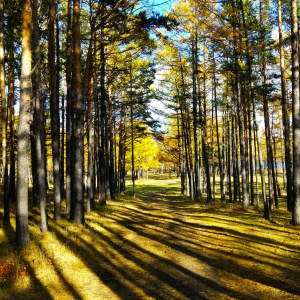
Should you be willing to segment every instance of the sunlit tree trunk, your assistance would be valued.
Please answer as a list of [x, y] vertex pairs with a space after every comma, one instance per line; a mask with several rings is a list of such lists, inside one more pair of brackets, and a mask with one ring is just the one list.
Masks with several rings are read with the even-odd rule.
[[4, 19], [3, 0], [0, 0], [0, 86], [1, 108], [1, 118], [2, 140], [2, 181], [4, 188], [3, 199], [4, 197], [4, 220], [9, 221], [9, 186], [8, 173], [7, 150], [7, 111], [6, 106], [5, 83], [5, 73], [4, 50]]
[[30, 127], [29, 122], [30, 122], [31, 88], [31, 65], [32, 57], [31, 53], [32, 19], [32, 13], [31, 0], [23, 0], [22, 5], [22, 43], [21, 66], [20, 99], [19, 124], [18, 137], [18, 150], [17, 173], [17, 192], [16, 227], [16, 242], [17, 246], [24, 246], [28, 244], [30, 240], [29, 234], [28, 223], [28, 152]]

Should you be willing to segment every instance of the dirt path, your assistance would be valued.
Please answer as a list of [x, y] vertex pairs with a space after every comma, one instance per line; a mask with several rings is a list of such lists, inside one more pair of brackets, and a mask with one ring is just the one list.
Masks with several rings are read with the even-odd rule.
[[[98, 275], [115, 295], [99, 295], [100, 298], [143, 299], [293, 299], [300, 299], [300, 288], [299, 279], [299, 253], [299, 248], [293, 248], [292, 241], [284, 241], [280, 244], [270, 238], [271, 230], [258, 228], [254, 230], [247, 222], [240, 223], [221, 215], [216, 216], [188, 202], [179, 201], [181, 198], [165, 190], [154, 189], [146, 193], [140, 188], [139, 199], [125, 203], [114, 202], [110, 204], [116, 207], [115, 211], [100, 223], [96, 220], [91, 219], [89, 224], [96, 234], [105, 245], [105, 249], [100, 249], [104, 259], [97, 260], [101, 266]], [[293, 260], [293, 254], [298, 264], [298, 269], [287, 269], [289, 262]], [[296, 276], [291, 279], [283, 277], [287, 271], [290, 277]], [[287, 251], [297, 250], [294, 254]], [[280, 239], [280, 234], [276, 237]]]
[[109, 201], [107, 207], [97, 212], [88, 213], [85, 226], [71, 224], [67, 220], [58, 222], [49, 221], [49, 233], [43, 235], [38, 229], [30, 230], [34, 242], [22, 254], [22, 258], [28, 263], [34, 281], [36, 299], [160, 299], [164, 300], [179, 299], [279, 299], [300, 299], [300, 239], [299, 230], [293, 228], [263, 221], [255, 211], [248, 212], [240, 211], [238, 206], [229, 213], [228, 208], [215, 210], [214, 205], [206, 206], [183, 200], [170, 181], [168, 185], [139, 185], [137, 199], [133, 200], [128, 194], [118, 200]]

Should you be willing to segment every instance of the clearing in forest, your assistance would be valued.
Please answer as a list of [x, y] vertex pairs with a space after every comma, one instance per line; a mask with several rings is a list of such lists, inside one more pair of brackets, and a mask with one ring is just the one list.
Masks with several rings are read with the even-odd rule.
[[98, 207], [96, 211], [86, 214], [86, 225], [73, 224], [65, 220], [55, 222], [49, 219], [49, 233], [41, 233], [38, 227], [39, 217], [37, 210], [30, 215], [30, 225], [31, 243], [20, 252], [16, 252], [14, 246], [14, 218], [11, 225], [1, 224], [0, 235], [0, 258], [2, 262], [12, 261], [25, 274], [9, 284], [0, 278], [0, 299], [164, 299], [300, 299], [300, 229], [289, 225], [290, 216], [285, 210], [285, 206], [271, 213], [272, 222], [265, 221], [259, 209], [251, 208], [245, 211], [239, 203], [233, 205], [216, 202], [208, 205], [203, 203], [198, 204], [180, 195], [179, 180], [140, 180], [137, 184], [137, 199], [131, 199], [130, 189], [116, 200], [108, 201], [107, 207]]

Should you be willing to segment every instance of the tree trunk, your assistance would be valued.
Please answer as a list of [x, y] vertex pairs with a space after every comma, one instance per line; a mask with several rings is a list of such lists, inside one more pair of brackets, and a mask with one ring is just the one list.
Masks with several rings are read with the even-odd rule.
[[31, 55], [32, 15], [31, 0], [23, 0], [22, 5], [22, 43], [21, 66], [21, 74], [20, 105], [19, 120], [18, 143], [17, 181], [17, 196], [16, 219], [16, 242], [17, 246], [24, 246], [28, 244], [30, 240], [28, 225], [28, 150], [29, 142], [30, 124], [29, 126], [30, 118], [31, 92]]
[[196, 77], [198, 72], [197, 61], [198, 52], [197, 49], [197, 35], [196, 33], [195, 42], [195, 47], [193, 42], [193, 46], [194, 49], [193, 54], [193, 105], [193, 125], [194, 147], [194, 164], [195, 170], [194, 168], [195, 174], [195, 201], [201, 201], [200, 192], [199, 169], [199, 165], [198, 144], [198, 137], [197, 133], [198, 121], [197, 97], [196, 95], [197, 91], [196, 84]]
[[84, 219], [84, 114], [85, 106], [84, 99], [82, 94], [81, 79], [81, 71], [80, 58], [81, 54], [80, 39], [80, 0], [73, 0], [73, 31], [72, 29], [73, 37], [73, 66], [74, 70], [73, 74], [74, 90], [75, 121], [75, 129], [74, 133], [75, 139], [75, 166], [74, 164], [75, 172], [75, 183], [74, 181], [75, 195], [74, 220], [75, 222], [84, 224], [85, 220]]
[[296, 225], [300, 225], [300, 116], [299, 81], [299, 60], [298, 37], [298, 29], [297, 6], [297, 0], [291, 0], [291, 34], [292, 56], [292, 90], [293, 112], [293, 197], [294, 203], [292, 220], [292, 224]]
[[291, 159], [290, 146], [290, 130], [288, 110], [287, 104], [286, 87], [285, 63], [284, 54], [283, 36], [282, 29], [281, 1], [282, 0], [277, 0], [278, 12], [278, 19], [279, 41], [280, 60], [281, 80], [281, 90], [282, 100], [281, 98], [282, 108], [283, 130], [284, 140], [285, 162], [286, 166], [287, 196], [287, 209], [292, 212], [293, 206], [292, 183]]
[[14, 112], [15, 96], [14, 73], [14, 64], [15, 58], [14, 51], [13, 42], [14, 41], [10, 40], [9, 45], [9, 51], [8, 74], [8, 93], [9, 113], [10, 135], [10, 173], [9, 198], [13, 201], [11, 202], [16, 202], [16, 188], [15, 175], [16, 177], [15, 170], [15, 119]]
[[41, 231], [46, 233], [47, 229], [47, 210], [46, 206], [47, 198], [46, 175], [45, 156], [45, 147], [44, 124], [44, 111], [42, 103], [41, 90], [41, 74], [40, 61], [39, 34], [38, 11], [38, 5], [37, 0], [33, 0], [33, 61], [35, 68], [33, 79], [33, 97], [35, 104], [35, 139], [36, 153], [37, 175], [37, 185], [39, 202], [40, 206], [41, 226]]
[[255, 102], [253, 82], [252, 75], [252, 64], [250, 56], [249, 49], [248, 32], [246, 29], [247, 27], [245, 23], [245, 16], [243, 6], [243, 1], [240, 1], [240, 4], [242, 12], [243, 25], [245, 29], [244, 33], [245, 33], [246, 42], [247, 58], [247, 64], [249, 76], [250, 90], [251, 100], [253, 112], [253, 123], [254, 133], [256, 137], [257, 141], [257, 145], [259, 164], [260, 175], [261, 179], [262, 191], [264, 207], [264, 218], [268, 220], [269, 220], [269, 211], [267, 198], [266, 193], [265, 179], [263, 161], [262, 157], [260, 140], [259, 135], [259, 126], [256, 119], [256, 107]]
[[216, 129], [217, 141], [218, 153], [219, 167], [220, 183], [221, 201], [224, 201], [225, 199], [224, 176], [223, 171], [223, 158], [221, 155], [219, 132], [218, 117], [217, 101], [216, 80], [216, 76], [215, 71], [216, 73], [215, 66], [215, 61], [213, 56], [214, 64], [213, 78], [214, 100], [215, 115], [216, 123]]
[[7, 150], [7, 111], [6, 107], [5, 84], [5, 73], [4, 50], [4, 21], [3, 0], [0, 0], [0, 86], [1, 108], [1, 117], [2, 139], [2, 181], [4, 188], [4, 220], [9, 222], [9, 186], [8, 173]]
[[[105, 50], [103, 45], [101, 45], [100, 48], [101, 63], [100, 70], [100, 98], [101, 106], [100, 104], [101, 114], [100, 124], [101, 138], [99, 155], [100, 171], [100, 182], [99, 201], [101, 205], [106, 205], [106, 166], [105, 155], [106, 147], [105, 149], [106, 126], [105, 121], [107, 113], [106, 100], [105, 76]], [[101, 29], [101, 41], [103, 33]]]
[[71, 74], [72, 70], [72, 25], [71, 18], [72, 20], [71, 11], [71, 0], [68, 0], [67, 25], [66, 48], [66, 83], [67, 87], [66, 122], [66, 211], [70, 212], [71, 208], [72, 190], [72, 151], [73, 149], [71, 143], [71, 121], [72, 117], [71, 113], [73, 104], [72, 97], [72, 86], [71, 82], [72, 78]]
[[132, 172], [132, 195], [134, 199], [135, 197], [135, 174], [134, 155], [134, 135], [133, 116], [133, 97], [132, 78], [132, 60], [130, 63], [130, 113], [131, 131], [131, 154]]
[[48, 51], [49, 73], [49, 82], [50, 104], [51, 126], [52, 145], [53, 163], [54, 190], [54, 220], [61, 220], [61, 198], [60, 175], [60, 131], [59, 108], [58, 98], [56, 87], [56, 77], [55, 54], [55, 33], [54, 29], [55, 13], [55, 9], [54, 0], [49, 0], [49, 12], [48, 19], [49, 17], [48, 30]]

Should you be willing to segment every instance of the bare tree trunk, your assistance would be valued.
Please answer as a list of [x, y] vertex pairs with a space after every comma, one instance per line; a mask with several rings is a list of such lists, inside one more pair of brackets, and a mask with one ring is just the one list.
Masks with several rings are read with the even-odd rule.
[[212, 160], [212, 167], [213, 185], [213, 200], [215, 200], [216, 191], [216, 187], [215, 170], [215, 165], [214, 144], [214, 105], [212, 100], [212, 108], [211, 113], [212, 111], [211, 126], [211, 136]]
[[28, 223], [28, 151], [30, 127], [29, 123], [30, 119], [31, 91], [31, 56], [32, 15], [31, 0], [23, 0], [22, 5], [22, 44], [21, 67], [21, 79], [20, 102], [19, 122], [18, 141], [18, 152], [17, 175], [17, 199], [16, 222], [16, 242], [17, 246], [24, 246], [28, 244], [30, 240], [29, 234]]
[[291, 0], [291, 33], [292, 55], [292, 90], [293, 112], [293, 197], [294, 203], [292, 219], [292, 224], [296, 225], [300, 225], [300, 102], [299, 95], [300, 97], [299, 88], [299, 59], [298, 36], [298, 29], [297, 6], [297, 0]]
[[9, 45], [9, 51], [8, 74], [8, 93], [9, 113], [10, 135], [10, 173], [9, 198], [13, 201], [11, 202], [16, 202], [16, 188], [15, 175], [16, 177], [15, 170], [15, 121], [14, 112], [15, 96], [14, 73], [14, 62], [15, 58], [14, 51], [13, 42], [14, 41], [10, 40]]
[[67, 93], [66, 116], [66, 211], [70, 212], [71, 208], [72, 190], [72, 156], [71, 133], [71, 120], [72, 116], [71, 114], [73, 103], [72, 99], [71, 86], [72, 86], [71, 82], [72, 78], [71, 74], [72, 66], [72, 23], [71, 18], [72, 20], [71, 11], [71, 0], [68, 0], [67, 25], [66, 48], [66, 77]]
[[279, 41], [280, 60], [281, 80], [281, 93], [282, 97], [281, 101], [282, 105], [283, 132], [284, 138], [285, 163], [286, 164], [287, 198], [287, 209], [292, 212], [293, 206], [292, 177], [291, 164], [290, 141], [290, 130], [288, 110], [287, 106], [286, 87], [285, 63], [284, 54], [283, 36], [282, 29], [281, 1], [282, 0], [277, 0], [278, 12], [278, 19]]
[[3, 199], [4, 197], [4, 220], [9, 222], [9, 186], [8, 173], [7, 150], [7, 111], [6, 107], [5, 84], [5, 73], [4, 50], [4, 21], [3, 0], [0, 0], [0, 86], [1, 108], [1, 117], [2, 139], [2, 181], [4, 188]]
[[224, 177], [223, 170], [223, 158], [221, 155], [219, 132], [218, 117], [217, 98], [216, 84], [215, 63], [214, 57], [213, 56], [214, 64], [213, 79], [214, 85], [213, 83], [214, 95], [214, 105], [215, 109], [216, 129], [217, 140], [218, 154], [219, 165], [220, 183], [220, 187], [221, 197], [221, 201], [224, 201], [225, 199]]
[[199, 170], [199, 165], [198, 144], [198, 137], [197, 132], [198, 122], [197, 99], [196, 92], [197, 94], [196, 81], [196, 77], [198, 72], [197, 59], [198, 54], [197, 47], [197, 35], [196, 33], [195, 42], [195, 47], [193, 42], [193, 46], [194, 50], [193, 57], [193, 123], [194, 145], [194, 156], [195, 178], [195, 201], [200, 201], [201, 197], [200, 196], [200, 189]]
[[74, 220], [75, 222], [84, 224], [85, 221], [84, 216], [84, 113], [85, 107], [84, 98], [82, 94], [81, 79], [81, 73], [80, 56], [81, 52], [80, 43], [80, 0], [73, 0], [73, 31], [72, 29], [73, 37], [73, 64], [74, 70], [73, 74], [74, 88], [75, 121], [75, 129], [74, 133], [75, 137], [75, 173], [75, 201]]
[[51, 126], [52, 143], [53, 165], [54, 189], [54, 220], [61, 220], [61, 198], [60, 175], [60, 131], [59, 108], [58, 98], [56, 87], [56, 77], [55, 54], [55, 33], [54, 29], [55, 13], [55, 5], [54, 0], [49, 0], [49, 10], [48, 37], [48, 51], [49, 73], [49, 82], [50, 104]]
[[46, 175], [45, 156], [45, 147], [44, 124], [44, 111], [42, 103], [41, 86], [41, 76], [40, 59], [39, 36], [38, 11], [38, 5], [37, 0], [33, 0], [33, 62], [35, 66], [34, 78], [33, 83], [33, 96], [35, 103], [35, 113], [36, 117], [35, 122], [35, 138], [37, 165], [37, 179], [38, 195], [40, 207], [41, 223], [41, 231], [46, 233], [47, 229], [47, 210], [46, 206], [47, 198]]
[[256, 119], [256, 110], [254, 92], [252, 76], [252, 64], [250, 56], [249, 49], [248, 32], [246, 29], [247, 27], [245, 23], [245, 16], [243, 6], [243, 1], [240, 1], [240, 4], [242, 12], [243, 25], [245, 29], [244, 33], [245, 33], [246, 42], [247, 54], [247, 62], [248, 68], [251, 97], [252, 106], [253, 112], [253, 123], [254, 133], [256, 137], [257, 141], [257, 145], [259, 164], [260, 175], [261, 179], [262, 191], [264, 207], [264, 218], [268, 220], [269, 220], [269, 213], [268, 202], [266, 194], [266, 190], [265, 179], [263, 162], [261, 150], [261, 145], [259, 135], [258, 136], [259, 130], [259, 126]]
[[132, 60], [130, 63], [130, 113], [131, 131], [131, 148], [132, 146], [131, 153], [132, 172], [132, 195], [134, 199], [135, 197], [135, 173], [134, 154], [134, 135], [133, 116], [133, 98], [132, 79]]

